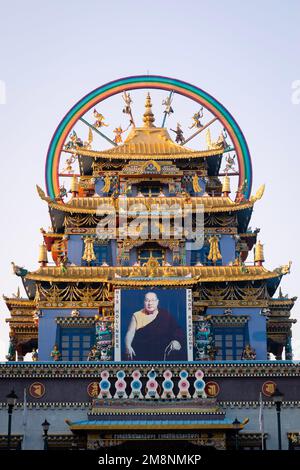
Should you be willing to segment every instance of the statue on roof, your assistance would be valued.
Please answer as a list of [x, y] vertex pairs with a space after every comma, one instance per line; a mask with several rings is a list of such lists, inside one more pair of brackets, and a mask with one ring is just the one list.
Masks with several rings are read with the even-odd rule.
[[91, 145], [93, 141], [93, 133], [91, 128], [89, 128], [88, 138], [87, 141], [84, 142], [83, 147], [88, 150], [92, 148], [92, 145]]
[[234, 168], [235, 163], [235, 159], [236, 155], [233, 155], [232, 157], [229, 155], [227, 155], [226, 158], [226, 165], [224, 171], [227, 174], [231, 169], [231, 171], [235, 171], [235, 166]]
[[25, 276], [28, 272], [24, 267], [17, 266], [14, 262], [11, 262], [12, 268], [13, 269], [13, 273], [17, 275], [17, 276], [21, 276], [21, 277]]
[[11, 335], [10, 334], [10, 339], [9, 343], [8, 354], [4, 357], [6, 357], [7, 361], [15, 361], [16, 359], [16, 339]]
[[74, 155], [71, 156], [66, 159], [66, 160], [64, 168], [62, 169], [62, 173], [65, 173], [70, 174], [74, 173], [73, 167], [72, 166], [76, 160], [76, 156]]
[[177, 125], [176, 130], [172, 129], [170, 130], [172, 131], [176, 134], [176, 138], [175, 139], [176, 143], [183, 144], [185, 140], [184, 136], [183, 135], [183, 131], [182, 131], [180, 123], [177, 123]]
[[225, 128], [223, 128], [223, 129], [217, 140], [217, 144], [221, 145], [224, 149], [226, 149], [231, 146], [228, 144], [226, 140], [228, 136], [227, 132]]
[[247, 344], [244, 349], [241, 358], [243, 360], [255, 360], [256, 358], [256, 353], [255, 349], [251, 348], [250, 344]]
[[130, 125], [133, 125], [134, 127], [134, 122], [132, 114], [131, 103], [132, 105], [132, 100], [129, 92], [124, 91], [122, 97], [124, 101], [125, 105], [123, 109], [123, 113], [128, 114], [130, 119]]
[[105, 118], [101, 113], [97, 112], [96, 107], [93, 112], [93, 114], [96, 120], [94, 123], [94, 127], [99, 128], [104, 127], [102, 126], [109, 127], [107, 126], [109, 125], [104, 122]]
[[32, 360], [33, 362], [37, 362], [38, 360], [38, 353], [36, 349], [34, 347], [31, 354], [32, 354]]
[[75, 149], [79, 147], [83, 147], [83, 141], [77, 135], [77, 134], [74, 129], [73, 129], [72, 133], [69, 136], [70, 140], [66, 143], [64, 147], [66, 150], [70, 150]]
[[51, 356], [54, 361], [59, 361], [61, 358], [61, 354], [58, 348], [58, 346], [59, 345], [55, 344], [53, 350], [52, 349], [50, 356], [51, 354]]
[[131, 115], [131, 108], [132, 100], [129, 92], [124, 91], [122, 97], [124, 101], [125, 105], [123, 109], [123, 113]]
[[114, 140], [115, 143], [118, 144], [123, 142], [122, 135], [124, 133], [127, 131], [131, 124], [132, 123], [130, 123], [127, 128], [123, 130], [121, 126], [115, 128], [113, 132], [114, 132], [115, 135]]
[[67, 196], [67, 190], [64, 185], [63, 183], [61, 187], [60, 185], [59, 192], [60, 190], [59, 194], [59, 198], [57, 198], [58, 200], [62, 198]]
[[169, 96], [162, 101], [162, 105], [166, 106], [165, 107], [164, 112], [166, 116], [168, 116], [172, 113], [174, 113], [174, 111], [171, 105], [172, 101], [172, 94], [169, 95]]
[[200, 120], [203, 116], [203, 107], [201, 107], [199, 111], [193, 115], [192, 119], [193, 121], [192, 125], [189, 128], [189, 129], [196, 128], [198, 129], [203, 127], [203, 126]]

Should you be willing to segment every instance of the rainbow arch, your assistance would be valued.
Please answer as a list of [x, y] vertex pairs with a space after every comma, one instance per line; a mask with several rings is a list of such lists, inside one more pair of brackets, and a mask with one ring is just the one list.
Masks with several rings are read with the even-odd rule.
[[234, 144], [239, 166], [239, 187], [244, 187], [244, 194], [246, 198], [250, 197], [252, 182], [252, 168], [250, 155], [246, 140], [239, 126], [233, 117], [223, 105], [210, 95], [201, 89], [191, 84], [177, 79], [153, 75], [142, 75], [138, 76], [132, 76], [118, 79], [105, 84], [89, 93], [85, 96], [72, 107], [59, 124], [51, 140], [47, 154], [45, 174], [47, 192], [51, 199], [59, 196], [59, 161], [64, 142], [77, 121], [81, 117], [98, 103], [120, 92], [148, 88], [166, 90], [175, 92], [193, 100], [210, 110], [212, 114], [218, 118], [226, 129]]

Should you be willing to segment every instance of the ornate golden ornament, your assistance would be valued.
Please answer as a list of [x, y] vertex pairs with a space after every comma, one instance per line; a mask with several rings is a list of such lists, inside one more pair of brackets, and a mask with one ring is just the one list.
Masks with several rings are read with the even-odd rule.
[[200, 185], [199, 184], [199, 179], [197, 174], [195, 174], [192, 179], [193, 188], [194, 192], [198, 193], [203, 191], [202, 190], [202, 189]]
[[96, 256], [94, 250], [94, 239], [91, 237], [85, 237], [84, 240], [85, 247], [83, 256], [81, 258], [89, 263], [92, 261], [96, 260]]
[[255, 195], [250, 197], [250, 202], [256, 202], [256, 201], [261, 199], [264, 193], [265, 189], [265, 184], [262, 184], [257, 191]]
[[213, 236], [209, 238], [210, 249], [207, 259], [210, 260], [215, 263], [217, 261], [222, 259], [222, 257], [221, 253], [219, 249], [219, 241], [217, 236]]

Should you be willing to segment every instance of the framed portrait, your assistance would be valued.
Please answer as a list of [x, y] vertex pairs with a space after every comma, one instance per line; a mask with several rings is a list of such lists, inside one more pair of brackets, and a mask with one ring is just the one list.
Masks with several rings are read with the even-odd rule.
[[193, 360], [192, 306], [192, 294], [190, 289], [157, 289], [119, 289], [115, 291], [115, 361], [143, 361], [152, 362], [189, 361]]

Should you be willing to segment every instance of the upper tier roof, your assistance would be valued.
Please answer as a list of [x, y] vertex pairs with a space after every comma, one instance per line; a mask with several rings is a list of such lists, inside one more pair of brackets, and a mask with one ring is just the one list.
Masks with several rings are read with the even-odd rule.
[[160, 160], [176, 158], [177, 159], [213, 156], [222, 154], [224, 150], [224, 141], [214, 143], [210, 150], [198, 151], [186, 148], [173, 142], [166, 128], [158, 128], [153, 125], [155, 119], [152, 110], [152, 105], [150, 95], [148, 92], [145, 105], [145, 112], [143, 116], [144, 126], [139, 128], [133, 127], [131, 130], [124, 143], [116, 146], [107, 150], [99, 151], [93, 151], [83, 147], [78, 147], [70, 152], [84, 156], [96, 158], [143, 160], [155, 159]]
[[186, 148], [173, 142], [166, 128], [147, 127], [139, 128], [134, 127], [131, 131], [123, 144], [106, 150], [100, 151], [90, 150], [83, 148], [78, 148], [70, 153], [76, 153], [85, 156], [96, 158], [124, 159], [137, 160], [146, 160], [157, 159], [155, 160], [194, 158], [202, 158], [222, 154], [224, 150], [223, 144], [217, 148], [202, 151]]
[[[128, 208], [133, 204], [143, 204], [147, 207], [153, 204], [164, 207], [168, 206], [171, 209], [176, 203], [181, 207], [188, 203], [192, 204], [194, 211], [198, 205], [202, 204], [205, 212], [226, 212], [237, 211], [252, 208], [255, 202], [262, 197], [263, 191], [262, 186], [253, 197], [252, 195], [249, 201], [235, 202], [228, 197], [214, 197], [210, 196], [202, 197], [190, 197], [187, 199], [183, 197], [126, 197]], [[118, 210], [121, 198], [115, 199], [108, 197], [74, 197], [65, 204], [61, 202], [54, 201], [47, 197], [42, 189], [37, 186], [38, 193], [42, 200], [48, 201], [49, 207], [63, 212], [74, 213], [80, 213], [101, 214], [101, 205], [106, 213], [108, 207]]]

